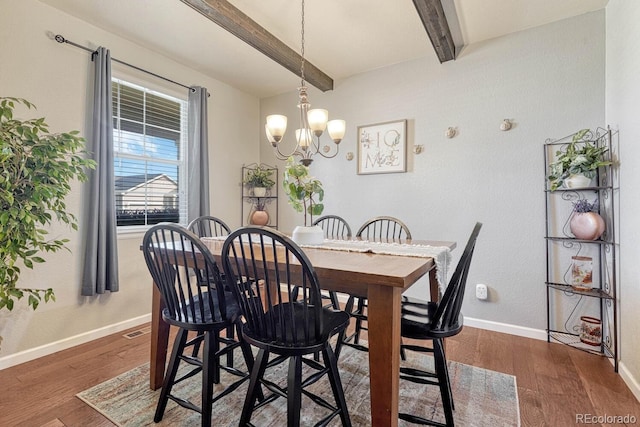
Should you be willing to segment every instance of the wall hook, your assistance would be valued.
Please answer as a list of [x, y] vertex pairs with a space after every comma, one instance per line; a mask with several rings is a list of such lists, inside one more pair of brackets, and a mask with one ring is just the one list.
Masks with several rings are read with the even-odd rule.
[[445, 136], [450, 139], [456, 136], [457, 133], [456, 128], [452, 127], [448, 127], [448, 128], [445, 132]]
[[510, 120], [508, 119], [504, 119], [500, 125], [500, 130], [505, 131], [507, 131], [511, 129], [512, 128], [512, 124]]

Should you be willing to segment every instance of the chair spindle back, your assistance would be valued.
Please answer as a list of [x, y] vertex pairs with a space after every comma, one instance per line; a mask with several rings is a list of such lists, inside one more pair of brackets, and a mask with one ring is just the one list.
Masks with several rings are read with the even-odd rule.
[[412, 238], [408, 227], [400, 220], [396, 218], [388, 216], [379, 216], [369, 220], [362, 225], [356, 234], [356, 236], [367, 240], [375, 240], [388, 241], [405, 239], [409, 240]]
[[[145, 233], [142, 245], [145, 260], [151, 275], [162, 296], [168, 314], [171, 319], [186, 326], [189, 324], [211, 324], [226, 321], [226, 305], [223, 282], [221, 278], [220, 271], [211, 253], [195, 234], [176, 224], [163, 223], [154, 226]], [[215, 304], [213, 292], [217, 293], [217, 304]], [[189, 274], [196, 270], [197, 275]]]
[[352, 234], [351, 229], [347, 222], [341, 217], [336, 215], [335, 215], [326, 215], [321, 217], [314, 221], [313, 225], [318, 225], [323, 229], [325, 238], [332, 239], [338, 239], [351, 238]]
[[[244, 326], [245, 335], [249, 338], [285, 347], [299, 347], [317, 343], [323, 333], [321, 295], [317, 276], [308, 258], [294, 242], [276, 230], [259, 227], [245, 227], [230, 233], [222, 248], [222, 256], [227, 285], [232, 288], [246, 322]], [[296, 285], [303, 294], [294, 302], [293, 292]]]

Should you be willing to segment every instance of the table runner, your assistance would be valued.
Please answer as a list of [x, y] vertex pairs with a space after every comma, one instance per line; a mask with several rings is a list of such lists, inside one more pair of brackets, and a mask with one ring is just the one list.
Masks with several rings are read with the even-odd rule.
[[441, 294], [443, 294], [447, 285], [448, 270], [451, 260], [451, 250], [447, 247], [433, 246], [421, 244], [390, 242], [383, 242], [363, 240], [343, 240], [325, 239], [323, 243], [318, 245], [299, 245], [303, 248], [307, 248], [334, 250], [369, 253], [391, 255], [396, 255], [416, 257], [433, 258], [436, 265], [436, 276]]

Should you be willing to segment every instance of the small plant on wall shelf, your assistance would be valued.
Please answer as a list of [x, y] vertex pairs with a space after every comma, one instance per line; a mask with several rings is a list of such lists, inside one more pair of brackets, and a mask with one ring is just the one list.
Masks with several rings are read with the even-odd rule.
[[611, 161], [605, 160], [604, 156], [608, 149], [606, 146], [599, 146], [588, 138], [594, 133], [589, 129], [582, 129], [574, 134], [570, 143], [563, 149], [557, 151], [555, 160], [549, 166], [549, 172], [548, 179], [551, 185], [549, 190], [554, 191], [564, 186], [571, 177], [582, 175], [589, 181], [596, 177], [598, 168], [605, 166], [611, 165]]
[[273, 170], [266, 168], [262, 166], [258, 165], [253, 169], [248, 169], [248, 170], [243, 182], [246, 185], [250, 188], [263, 188], [270, 189], [276, 183], [272, 178], [273, 174]]
[[35, 264], [46, 262], [39, 254], [43, 252], [56, 252], [66, 247], [67, 239], [48, 239], [46, 227], [56, 220], [67, 224], [77, 231], [77, 221], [74, 215], [68, 212], [64, 199], [70, 193], [72, 180], [87, 181], [86, 168], [95, 168], [95, 162], [84, 157], [84, 139], [79, 136], [77, 131], [65, 133], [50, 133], [43, 118], [24, 120], [14, 119], [15, 106], [21, 104], [30, 109], [35, 107], [25, 99], [0, 97], [0, 309], [12, 310], [16, 301], [28, 294], [28, 305], [36, 309], [41, 301], [55, 300], [53, 289], [18, 288], [17, 283], [23, 266], [32, 270]]

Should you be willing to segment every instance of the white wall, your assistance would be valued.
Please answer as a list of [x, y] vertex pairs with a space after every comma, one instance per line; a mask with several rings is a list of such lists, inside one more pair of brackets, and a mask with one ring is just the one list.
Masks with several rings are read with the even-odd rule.
[[640, 336], [637, 329], [640, 322], [640, 289], [637, 265], [640, 254], [640, 224], [637, 219], [640, 208], [640, 199], [637, 195], [637, 189], [640, 185], [640, 168], [638, 164], [640, 157], [640, 121], [638, 117], [640, 109], [640, 52], [637, 48], [637, 42], [640, 38], [640, 29], [637, 24], [640, 17], [640, 3], [618, 0], [610, 0], [606, 12], [606, 119], [613, 129], [619, 130], [620, 158], [621, 207], [620, 212], [620, 258], [621, 262], [620, 293], [621, 366], [619, 370], [628, 383], [633, 383], [632, 390], [640, 400]]
[[[91, 90], [88, 85], [91, 68], [90, 56], [87, 52], [68, 45], [61, 45], [47, 38], [46, 31], [60, 33], [73, 42], [92, 48], [101, 45], [110, 48], [113, 57], [149, 70], [188, 85], [194, 84], [207, 87], [211, 95], [209, 102], [209, 114], [212, 211], [234, 227], [240, 226], [240, 193], [241, 165], [258, 161], [257, 132], [259, 117], [259, 100], [173, 61], [34, 0], [0, 0], [0, 96], [22, 97], [36, 104], [39, 109], [35, 112], [20, 111], [22, 117], [45, 117], [53, 131], [80, 130], [83, 135], [87, 134], [87, 121]], [[3, 338], [0, 353], [0, 367], [38, 355], [42, 346], [49, 346], [47, 350], [88, 338], [84, 334], [94, 335], [104, 328], [102, 332], [134, 323], [143, 321], [150, 311], [151, 281], [140, 250], [141, 234], [119, 236], [120, 292], [96, 297], [80, 297], [80, 280], [84, 225], [81, 215], [83, 189], [78, 183], [67, 201], [68, 208], [80, 218], [80, 232], [74, 232], [56, 223], [50, 231], [52, 236], [69, 238], [71, 253], [65, 251], [46, 255], [47, 263], [37, 266], [36, 271], [25, 271], [19, 282], [20, 287], [54, 287], [57, 302], [40, 306], [34, 313], [26, 308], [26, 301], [9, 314], [5, 309], [0, 314], [0, 334]], [[185, 89], [114, 64], [114, 73], [126, 72], [140, 79], [148, 79], [169, 91], [184, 93]]]
[[[544, 183], [543, 144], [547, 138], [560, 138], [582, 128], [604, 126], [604, 10], [470, 46], [455, 61], [439, 64], [435, 56], [377, 70], [337, 82], [335, 91], [323, 94], [313, 89], [309, 97], [312, 107], [329, 109], [331, 117], [347, 119], [348, 128], [338, 159], [316, 159], [311, 167], [312, 173], [322, 180], [325, 188], [325, 213], [342, 215], [356, 229], [368, 218], [377, 215], [394, 215], [405, 221], [416, 239], [457, 240], [460, 249], [454, 252], [456, 262], [475, 222], [483, 222], [470, 274], [464, 310], [466, 317], [542, 330], [546, 329], [544, 218]], [[346, 161], [344, 152], [356, 152], [356, 126], [397, 119], [409, 119], [409, 145], [423, 144], [425, 149], [421, 155], [410, 154], [408, 173], [358, 176], [356, 161]], [[289, 93], [261, 101], [261, 116], [281, 112], [289, 116], [291, 130], [296, 128], [296, 93]], [[288, 232], [303, 219], [280, 198], [280, 228]], [[486, 283], [490, 288], [490, 302], [478, 301], [474, 295], [475, 283]], [[270, 147], [262, 136], [261, 157], [267, 163], [275, 163]], [[507, 117], [516, 123], [510, 132], [499, 131], [499, 125]], [[444, 134], [449, 125], [456, 127], [460, 135], [448, 140]]]

